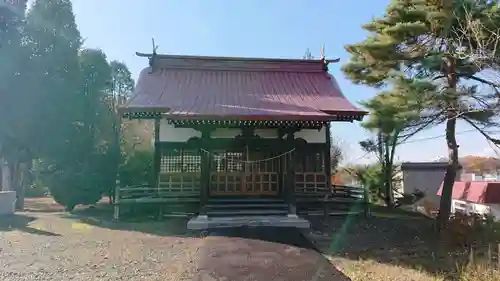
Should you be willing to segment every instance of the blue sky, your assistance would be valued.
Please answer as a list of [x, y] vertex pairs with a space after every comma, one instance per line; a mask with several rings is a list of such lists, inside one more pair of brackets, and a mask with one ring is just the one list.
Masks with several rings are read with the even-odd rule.
[[[105, 51], [109, 59], [123, 61], [129, 66], [135, 79], [140, 70], [147, 65], [147, 59], [135, 57], [135, 52], [152, 52], [151, 37], [155, 39], [159, 53], [191, 55], [296, 58], [300, 58], [308, 47], [314, 56], [319, 56], [321, 45], [325, 43], [325, 53], [327, 58], [341, 58], [340, 63], [331, 65], [329, 70], [337, 79], [345, 95], [355, 104], [362, 100], [372, 97], [376, 92], [370, 88], [354, 85], [346, 79], [340, 70], [341, 64], [347, 62], [348, 56], [343, 45], [363, 40], [366, 36], [360, 25], [368, 22], [374, 17], [382, 14], [389, 0], [366, 1], [299, 0], [252, 0], [240, 1], [218, 0], [149, 0], [145, 1], [115, 0], [72, 0], [77, 23], [85, 42], [86, 47], [101, 48]], [[421, 133], [415, 137], [414, 142], [399, 147], [398, 159], [402, 161], [431, 161], [447, 154], [444, 137], [423, 141], [419, 139], [443, 135], [444, 130], [441, 126]], [[338, 139], [346, 154], [345, 163], [371, 161], [369, 157], [362, 158], [363, 154], [357, 143], [369, 135], [357, 123], [334, 123], [331, 130]], [[494, 151], [478, 133], [468, 133], [458, 134], [461, 155], [472, 154], [494, 156]], [[458, 131], [471, 130], [466, 124], [459, 124]]]

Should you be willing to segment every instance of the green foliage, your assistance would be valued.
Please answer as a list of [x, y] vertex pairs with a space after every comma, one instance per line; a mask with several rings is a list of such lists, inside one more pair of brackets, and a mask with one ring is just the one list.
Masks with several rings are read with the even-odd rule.
[[138, 151], [131, 152], [122, 165], [120, 165], [119, 172], [120, 182], [123, 186], [127, 186], [145, 184], [154, 185], [154, 172], [153, 168], [154, 158], [154, 154], [152, 150], [136, 150]]
[[[26, 97], [22, 91], [26, 89], [26, 83], [21, 76], [26, 59], [26, 50], [22, 46], [23, 31], [25, 27], [25, 23], [23, 17], [24, 11], [15, 11], [4, 9], [0, 11], [2, 19], [0, 25], [0, 101], [0, 157], [5, 157], [11, 161], [18, 157], [17, 153], [20, 147], [26, 140], [19, 141], [17, 137], [25, 131], [16, 126], [16, 117], [22, 116], [21, 112], [31, 109], [29, 105], [23, 101]], [[16, 95], [9, 94], [16, 93]], [[11, 105], [16, 104], [16, 106]]]
[[117, 61], [111, 61], [110, 63], [111, 73], [112, 85], [111, 85], [113, 93], [119, 96], [127, 96], [132, 93], [134, 86], [134, 81], [131, 77], [131, 73], [125, 63]]
[[116, 110], [118, 98], [127, 96], [133, 88], [133, 81], [125, 64], [116, 61], [108, 63], [106, 56], [101, 50], [89, 49], [82, 49], [82, 40], [76, 25], [71, 0], [39, 0], [34, 2], [26, 17], [26, 23], [20, 22], [16, 26], [23, 27], [10, 30], [12, 47], [0, 48], [0, 57], [12, 59], [0, 65], [0, 92], [2, 100], [0, 107], [0, 141], [4, 152], [9, 152], [8, 160], [14, 163], [36, 159], [38, 163], [34, 168], [36, 176], [36, 186], [47, 186], [57, 202], [65, 205], [68, 211], [78, 204], [93, 204], [113, 186], [120, 161], [120, 125]]
[[383, 178], [382, 170], [380, 165], [376, 164], [369, 165], [358, 165], [347, 168], [348, 172], [358, 180], [360, 184], [369, 190], [372, 202], [378, 202], [382, 198]]
[[[346, 46], [346, 50], [352, 55], [348, 64], [344, 65], [343, 70], [353, 82], [377, 87], [393, 85], [395, 95], [402, 94], [408, 100], [408, 104], [396, 102], [403, 109], [415, 111], [410, 114], [428, 117], [443, 114], [445, 109], [457, 100], [460, 108], [465, 116], [473, 108], [474, 116], [496, 103], [486, 96], [486, 91], [478, 92], [477, 87], [462, 83], [466, 80], [478, 81], [475, 75], [487, 66], [479, 65], [472, 59], [472, 55], [478, 52], [479, 45], [484, 49], [486, 45], [475, 42], [485, 37], [492, 36], [495, 29], [482, 29], [480, 38], [469, 36], [467, 28], [469, 22], [475, 22], [484, 26], [499, 25], [500, 12], [496, 1], [476, 0], [425, 1], [413, 0], [393, 0], [388, 7], [385, 15], [362, 27], [370, 32], [370, 36], [362, 42]], [[390, 99], [382, 99], [383, 104], [392, 107], [394, 101]], [[472, 96], [482, 95], [482, 103]], [[456, 78], [458, 82], [450, 84], [451, 80]], [[491, 116], [482, 114], [483, 120]], [[437, 122], [443, 122], [445, 118], [438, 118]], [[420, 107], [413, 107], [423, 101]]]
[[101, 161], [103, 157], [97, 154], [87, 158], [86, 163], [82, 163], [66, 165], [51, 165], [47, 167], [43, 180], [48, 186], [51, 194], [56, 202], [66, 207], [69, 212], [78, 204], [88, 205], [96, 203], [101, 197], [107, 184], [112, 184], [113, 181], [106, 181], [106, 171], [101, 169], [104, 165]]
[[394, 166], [394, 160], [397, 146], [418, 132], [433, 124], [434, 120], [432, 119], [421, 117], [420, 114], [425, 108], [426, 100], [422, 98], [426, 92], [421, 88], [413, 95], [406, 94], [409, 89], [406, 85], [408, 80], [401, 77], [393, 80], [393, 90], [380, 93], [372, 99], [362, 104], [370, 111], [369, 119], [362, 123], [363, 127], [373, 133], [375, 137], [364, 140], [360, 142], [362, 149], [368, 153], [374, 153], [377, 157], [379, 163], [381, 167], [382, 182], [385, 187], [386, 206], [394, 206], [393, 182]]

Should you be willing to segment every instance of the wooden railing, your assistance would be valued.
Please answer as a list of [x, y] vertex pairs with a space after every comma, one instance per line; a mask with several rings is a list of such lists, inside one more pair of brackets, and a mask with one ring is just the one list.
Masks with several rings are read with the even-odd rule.
[[336, 185], [332, 185], [328, 188], [325, 187], [321, 188], [317, 187], [308, 189], [296, 188], [296, 193], [295, 195], [299, 212], [307, 213], [320, 211], [324, 213], [325, 216], [329, 214], [333, 211], [337, 213], [364, 213], [367, 218], [370, 214], [370, 203], [368, 191], [363, 188], [364, 187]]
[[172, 208], [175, 209], [179, 204], [184, 205], [193, 205], [198, 206], [200, 199], [200, 173], [161, 173], [158, 178], [158, 185], [157, 187], [146, 184], [129, 186], [122, 187], [118, 181], [115, 190], [114, 200], [115, 210], [114, 218], [118, 220], [120, 213], [120, 206], [124, 205], [151, 204], [156, 204], [160, 205], [159, 212], [162, 213], [164, 209]]

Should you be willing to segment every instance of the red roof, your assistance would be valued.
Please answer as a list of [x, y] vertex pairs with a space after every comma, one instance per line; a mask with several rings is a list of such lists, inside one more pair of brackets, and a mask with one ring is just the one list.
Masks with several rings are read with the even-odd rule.
[[366, 113], [353, 106], [342, 93], [334, 77], [326, 73], [324, 60], [247, 59], [249, 58], [201, 57], [157, 55], [152, 60], [152, 66], [145, 68], [140, 74], [134, 95], [122, 109], [135, 112], [161, 111], [171, 118], [219, 119], [231, 117], [241, 119], [324, 120], [346, 120], [361, 119]]
[[[469, 182], [467, 181], [456, 181], [453, 187], [452, 198], [456, 200], [460, 200], [470, 202], [484, 204], [500, 204], [500, 182], [474, 181]], [[441, 196], [442, 190], [443, 185], [442, 184], [437, 194], [439, 196]]]

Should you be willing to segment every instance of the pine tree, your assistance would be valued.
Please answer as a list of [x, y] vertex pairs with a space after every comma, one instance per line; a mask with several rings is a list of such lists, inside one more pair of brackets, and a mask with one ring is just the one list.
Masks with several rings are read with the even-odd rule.
[[368, 153], [374, 153], [377, 157], [381, 170], [380, 176], [384, 186], [383, 191], [378, 192], [384, 195], [384, 199], [386, 206], [391, 207], [395, 206], [393, 185], [394, 179], [394, 160], [397, 146], [428, 126], [428, 123], [420, 118], [419, 113], [423, 107], [422, 102], [409, 100], [407, 95], [404, 94], [405, 88], [405, 84], [400, 85], [396, 80], [392, 90], [379, 93], [376, 97], [363, 103], [364, 107], [369, 110], [370, 114], [369, 118], [362, 123], [363, 127], [373, 133], [375, 137], [360, 142], [361, 147]]
[[[463, 53], [476, 53], [477, 44], [472, 36], [456, 35], [466, 21], [471, 19], [485, 26], [492, 26], [500, 22], [500, 11], [496, 1], [480, 0], [393, 0], [386, 10], [384, 15], [363, 26], [371, 34], [367, 39], [359, 43], [346, 46], [346, 50], [351, 54], [350, 60], [342, 69], [354, 83], [378, 87], [389, 86], [395, 78], [404, 89], [402, 92], [408, 99], [421, 101], [426, 108], [417, 113], [431, 125], [444, 123], [446, 127], [446, 140], [449, 157], [449, 164], [445, 174], [439, 217], [439, 222], [444, 223], [448, 218], [450, 213], [452, 189], [458, 166], [458, 147], [455, 135], [457, 119], [461, 119], [480, 128], [491, 125], [498, 105], [497, 85], [480, 77], [479, 73], [490, 66], [478, 64]], [[492, 46], [483, 46], [493, 56], [498, 55]], [[489, 37], [488, 29], [484, 29], [480, 37]], [[477, 83], [490, 86], [478, 88]], [[471, 81], [477, 84], [471, 86]]]

